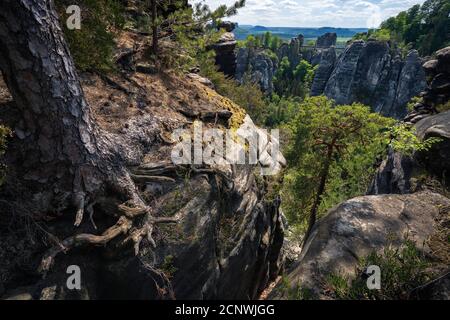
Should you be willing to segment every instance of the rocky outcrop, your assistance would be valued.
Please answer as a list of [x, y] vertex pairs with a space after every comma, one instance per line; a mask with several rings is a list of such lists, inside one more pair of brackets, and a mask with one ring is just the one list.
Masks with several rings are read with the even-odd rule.
[[369, 189], [368, 194], [372, 195], [387, 194], [407, 194], [411, 192], [411, 179], [413, 174], [413, 170], [416, 165], [415, 160], [408, 156], [405, 156], [397, 152], [390, 150], [389, 154], [386, 160], [384, 160], [379, 168], [378, 167], [377, 173]]
[[[177, 223], [159, 225], [150, 231], [153, 240], [145, 238], [138, 247], [138, 256], [133, 245], [120, 236], [111, 243], [99, 246], [81, 246], [56, 257], [55, 264], [45, 278], [37, 270], [46, 248], [75, 233], [99, 236], [119, 219], [113, 214], [122, 201], [115, 203], [111, 200], [95, 209], [95, 215], [86, 221], [74, 232], [72, 212], [68, 210], [67, 217], [56, 216], [45, 221], [45, 232], [33, 222], [33, 229], [19, 235], [17, 230], [22, 230], [22, 221], [28, 221], [26, 215], [19, 217], [15, 226], [4, 222], [13, 220], [11, 195], [0, 188], [2, 202], [0, 222], [0, 297], [15, 299], [255, 299], [280, 272], [283, 262], [281, 251], [284, 234], [280, 210], [280, 200], [276, 195], [269, 196], [262, 178], [257, 171], [257, 165], [235, 165], [225, 161], [209, 165], [175, 165], [170, 159], [176, 142], [170, 137], [174, 130], [185, 127], [191, 132], [194, 120], [202, 120], [203, 128], [240, 128], [246, 133], [261, 133], [242, 109], [208, 87], [208, 81], [195, 75], [180, 78], [174, 75], [163, 76], [144, 73], [132, 73], [127, 80], [113, 75], [116, 85], [112, 87], [93, 74], [83, 74], [83, 88], [100, 127], [118, 140], [131, 133], [140, 144], [145, 138], [144, 149], [128, 143], [131, 156], [138, 154], [143, 160], [143, 165], [133, 169], [133, 176], [140, 195], [146, 202], [154, 217], [158, 219], [176, 219]], [[9, 96], [0, 95], [0, 118], [8, 119], [10, 128], [21, 127], [15, 116], [17, 109]], [[68, 290], [67, 285], [67, 268], [73, 264], [81, 269], [81, 290]], [[260, 157], [258, 164], [263, 169], [274, 166], [275, 170], [287, 164], [279, 152], [274, 161]], [[12, 153], [7, 154], [10, 164], [20, 151], [20, 132], [10, 143]], [[266, 136], [260, 140], [262, 154], [273, 153], [274, 140]], [[134, 227], [136, 231], [148, 221], [143, 217]], [[136, 94], [129, 96], [123, 89]]]
[[450, 47], [448, 47], [438, 51], [436, 54], [436, 59], [427, 61], [423, 66], [428, 78], [428, 88], [419, 94], [421, 98], [419, 102], [415, 104], [413, 110], [406, 116], [405, 121], [409, 123], [414, 124], [424, 119], [441, 111], [449, 110], [448, 102], [450, 98]]
[[227, 32], [231, 32], [236, 29], [237, 24], [233, 22], [229, 21], [222, 21], [218, 24], [217, 28], [220, 29], [222, 29], [226, 31]]
[[269, 94], [273, 91], [274, 87], [273, 84], [273, 80], [277, 67], [277, 61], [272, 59], [268, 54], [260, 50], [255, 51], [255, 50], [247, 48], [239, 48], [237, 55], [237, 65], [235, 78], [238, 82], [242, 83], [246, 80], [246, 76], [250, 77], [250, 80], [259, 84], [262, 91]]
[[291, 66], [295, 66], [299, 63], [302, 58], [301, 51], [301, 47], [303, 46], [304, 40], [304, 36], [300, 34], [296, 38], [292, 38], [288, 45], [288, 43], [284, 43], [279, 49], [277, 53], [278, 57], [280, 61], [285, 57], [289, 59]]
[[[352, 199], [336, 207], [324, 218], [317, 224], [305, 245], [299, 261], [286, 278], [288, 283], [295, 288], [310, 289], [316, 298], [327, 298], [324, 283], [327, 276], [331, 274], [340, 274], [354, 277], [355, 269], [360, 260], [374, 251], [382, 251], [387, 245], [400, 246], [406, 233], [421, 247], [433, 236], [438, 233], [440, 219], [448, 215], [448, 209], [443, 210], [439, 208], [449, 208], [450, 200], [442, 195], [429, 192], [424, 192], [411, 195], [391, 195], [369, 196]], [[287, 294], [285, 288], [281, 286], [273, 292], [273, 299], [285, 299]], [[431, 251], [426, 245], [422, 250]]]
[[320, 60], [318, 63], [318, 67], [316, 71], [313, 83], [311, 89], [311, 96], [317, 96], [321, 95], [324, 91], [328, 81], [334, 68], [337, 58], [336, 52], [334, 48], [330, 48], [323, 51], [320, 56]]
[[[391, 49], [386, 42], [372, 41], [365, 42], [361, 40], [352, 42], [341, 55], [335, 64], [334, 68], [322, 92], [316, 88], [322, 88], [324, 80], [322, 71], [313, 85], [314, 89], [314, 95], [324, 94], [328, 97], [333, 99], [339, 104], [350, 104], [354, 102], [360, 102], [370, 106], [376, 111], [384, 115], [402, 119], [407, 113], [406, 105], [413, 97], [418, 95], [426, 86], [425, 73], [421, 68], [422, 62], [416, 50], [411, 51], [404, 61], [396, 51]], [[328, 71], [330, 59], [320, 59], [326, 65], [322, 68]]]
[[337, 34], [335, 33], [327, 33], [317, 38], [316, 47], [323, 48], [328, 48], [332, 46], [335, 46], [337, 41]]
[[235, 51], [237, 44], [234, 34], [231, 32], [227, 32], [222, 35], [217, 43], [213, 45], [213, 49], [215, 50], [216, 54], [216, 65], [219, 66], [219, 71], [223, 72], [226, 76], [234, 76], [236, 72], [236, 55]]
[[430, 175], [436, 177], [439, 181], [445, 185], [450, 186], [450, 176], [448, 172], [450, 168], [450, 111], [433, 116], [430, 116], [420, 121], [415, 125], [418, 137], [423, 140], [433, 137], [441, 138], [441, 142], [436, 144], [427, 152], [421, 153], [417, 153], [413, 156], [406, 156], [396, 152], [390, 151], [387, 158], [378, 169], [375, 177], [369, 190], [369, 194], [404, 194], [413, 193], [422, 187], [417, 183], [416, 176], [420, 176], [424, 171]]
[[418, 136], [422, 139], [426, 139], [432, 137], [436, 137], [441, 139], [441, 142], [433, 146], [433, 147], [429, 152], [418, 155], [418, 160], [425, 168], [429, 172], [437, 179], [447, 187], [450, 187], [450, 111], [448, 111], [434, 116], [428, 117], [418, 122], [416, 126]]

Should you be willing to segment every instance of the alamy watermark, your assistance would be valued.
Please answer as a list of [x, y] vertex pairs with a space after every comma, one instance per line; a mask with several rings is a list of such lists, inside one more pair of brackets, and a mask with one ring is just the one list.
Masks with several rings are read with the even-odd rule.
[[81, 268], [76, 265], [72, 265], [67, 268], [66, 273], [70, 275], [67, 279], [66, 283], [66, 287], [70, 290], [81, 290]]
[[366, 270], [366, 274], [369, 276], [366, 283], [369, 290], [381, 290], [381, 269], [380, 267], [375, 265], [370, 265]]
[[77, 5], [72, 5], [68, 7], [67, 6], [66, 13], [70, 15], [67, 19], [66, 21], [66, 25], [69, 30], [80, 30], [81, 28], [81, 8]]

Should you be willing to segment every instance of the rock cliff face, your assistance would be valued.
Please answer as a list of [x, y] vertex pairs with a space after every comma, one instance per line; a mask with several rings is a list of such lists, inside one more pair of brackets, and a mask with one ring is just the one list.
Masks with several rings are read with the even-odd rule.
[[[323, 87], [323, 71], [315, 80], [313, 95], [323, 94], [341, 104], [350, 104], [354, 102], [360, 102], [370, 106], [376, 111], [384, 115], [402, 119], [407, 113], [406, 105], [409, 101], [420, 93], [426, 87], [425, 72], [421, 69], [422, 62], [416, 50], [410, 51], [404, 62], [398, 54], [390, 49], [387, 43], [376, 41], [354, 41], [336, 61], [333, 71], [322, 92], [316, 89]], [[330, 65], [333, 61], [333, 56], [328, 56], [320, 62], [325, 65], [324, 69], [328, 70]]]
[[274, 90], [273, 80], [277, 67], [277, 62], [275, 61], [265, 52], [260, 50], [256, 51], [248, 48], [239, 48], [237, 55], [237, 63], [235, 79], [242, 84], [246, 80], [245, 77], [249, 76], [251, 80], [259, 84], [262, 91], [269, 94]]
[[[442, 139], [428, 151], [418, 153], [408, 157], [392, 151], [379, 168], [369, 192], [370, 196], [356, 198], [345, 202], [330, 211], [327, 216], [318, 222], [303, 248], [300, 257], [287, 276], [288, 282], [292, 288], [310, 289], [315, 297], [328, 299], [330, 297], [324, 284], [327, 276], [331, 274], [339, 274], [354, 277], [364, 277], [354, 272], [359, 260], [374, 251], [381, 253], [386, 246], [400, 247], [406, 233], [414, 241], [419, 249], [425, 252], [435, 265], [438, 280], [410, 293], [410, 298], [427, 299], [450, 299], [450, 281], [448, 271], [449, 259], [448, 238], [450, 215], [450, 200], [447, 195], [450, 184], [450, 111], [433, 115], [425, 114], [415, 125], [418, 137], [422, 139], [436, 137]], [[437, 98], [440, 103], [449, 101], [438, 95], [436, 89], [444, 95], [449, 85], [445, 84], [433, 87], [436, 77], [443, 77], [450, 64], [447, 47], [436, 54], [437, 60], [426, 63], [425, 68], [430, 76], [430, 87], [423, 95]], [[400, 73], [404, 89], [414, 87], [411, 76], [412, 70], [417, 70], [417, 55], [412, 51]], [[351, 47], [352, 51], [345, 53], [348, 57], [352, 56], [356, 59], [343, 59], [339, 62], [348, 70], [355, 70], [354, 65], [365, 48], [366, 44], [359, 42]], [[290, 291], [280, 284], [272, 294], [273, 299], [287, 299]], [[383, 61], [385, 51], [381, 48], [373, 61]], [[437, 105], [428, 99], [428, 108]], [[377, 63], [371, 65], [371, 69], [376, 69]], [[338, 86], [336, 90], [343, 89]]]
[[436, 54], [436, 59], [431, 60], [426, 62], [423, 66], [428, 78], [428, 87], [420, 94], [421, 100], [414, 107], [413, 111], [409, 113], [405, 120], [407, 122], [414, 124], [440, 111], [449, 110], [448, 102], [450, 98], [450, 47], [439, 50]]
[[[449, 208], [450, 200], [442, 195], [428, 192], [411, 195], [390, 195], [361, 197], [350, 200], [333, 209], [316, 227], [304, 247], [299, 261], [287, 277], [288, 282], [294, 287], [306, 289], [310, 289], [316, 298], [327, 298], [326, 290], [323, 284], [327, 275], [336, 274], [353, 275], [358, 262], [374, 251], [382, 251], [386, 245], [400, 246], [405, 234], [410, 234], [419, 246], [431, 238], [437, 235], [441, 219], [448, 218], [448, 209], [442, 210], [438, 208]], [[274, 291], [272, 298], [281, 299], [287, 298], [286, 293], [281, 287]], [[431, 251], [429, 247], [425, 250]]]
[[337, 34], [335, 33], [326, 33], [318, 38], [316, 44], [317, 47], [322, 48], [328, 48], [332, 46], [335, 46], [337, 41]]
[[316, 71], [315, 76], [311, 89], [311, 95], [316, 96], [321, 95], [324, 91], [328, 81], [333, 71], [336, 62], [337, 56], [336, 52], [334, 48], [330, 48], [323, 51], [320, 56], [320, 59], [318, 63], [318, 67]]
[[[180, 77], [169, 73], [164, 79], [159, 75], [139, 72], [129, 73], [127, 80], [114, 74], [108, 83], [96, 75], [82, 74], [83, 88], [94, 116], [100, 127], [118, 140], [131, 135], [141, 144], [129, 145], [130, 152], [142, 158], [145, 165], [133, 173], [141, 196], [146, 201], [154, 216], [160, 218], [177, 218], [178, 223], [157, 226], [152, 233], [155, 243], [146, 239], [141, 243], [138, 256], [132, 246], [119, 237], [114, 243], [97, 247], [83, 247], [57, 256], [54, 266], [44, 279], [37, 270], [47, 246], [74, 233], [72, 212], [63, 217], [45, 219], [46, 233], [36, 227], [41, 221], [34, 223], [32, 228], [25, 232], [19, 222], [13, 226], [6, 221], [28, 221], [24, 209], [19, 218], [12, 208], [14, 197], [2, 188], [0, 198], [11, 205], [0, 207], [0, 297], [16, 299], [243, 299], [255, 299], [280, 272], [283, 262], [280, 252], [283, 242], [283, 227], [279, 208], [280, 200], [275, 196], [269, 196], [255, 165], [234, 165], [226, 162], [212, 165], [175, 165], [170, 159], [176, 143], [171, 137], [174, 130], [183, 128], [191, 132], [194, 121], [201, 122], [203, 128], [224, 130], [241, 126], [251, 130], [259, 130], [242, 109], [210, 88], [208, 82], [194, 75]], [[21, 125], [14, 103], [9, 95], [0, 94], [0, 120], [12, 128], [16, 128], [18, 133], [11, 142], [6, 162], [13, 165], [20, 156]], [[77, 233], [100, 235], [117, 219], [109, 213], [97, 210], [95, 216], [81, 225]], [[72, 291], [67, 288], [67, 269], [71, 264], [81, 268], [82, 291]], [[286, 164], [280, 153], [276, 161], [280, 167]], [[266, 138], [263, 142], [267, 151], [273, 143]], [[258, 163], [262, 166], [270, 165], [265, 158]], [[151, 176], [149, 180], [139, 182], [142, 175]], [[6, 86], [0, 80], [1, 94]], [[104, 204], [114, 209], [117, 204]], [[9, 186], [10, 176], [4, 186]]]
[[[323, 94], [341, 104], [350, 104], [354, 102], [360, 102], [370, 106], [375, 111], [387, 116], [402, 119], [407, 113], [407, 105], [412, 98], [420, 94], [426, 87], [426, 76], [422, 66], [423, 61], [415, 50], [410, 51], [406, 57], [402, 58], [398, 52], [389, 47], [388, 43], [377, 41], [353, 41], [339, 57], [335, 49], [336, 39], [336, 34], [325, 34], [317, 40], [317, 48], [302, 48], [304, 39], [301, 35], [282, 45], [277, 53], [279, 62], [286, 56], [292, 65], [297, 65], [303, 58], [318, 68], [311, 89], [311, 95], [316, 96]], [[249, 73], [252, 79], [260, 84], [263, 91], [270, 94], [273, 89], [273, 78], [278, 64], [260, 50], [256, 52], [242, 47], [237, 53], [236, 79], [241, 83], [245, 73]], [[439, 86], [448, 79], [441, 75], [436, 79], [435, 86]]]

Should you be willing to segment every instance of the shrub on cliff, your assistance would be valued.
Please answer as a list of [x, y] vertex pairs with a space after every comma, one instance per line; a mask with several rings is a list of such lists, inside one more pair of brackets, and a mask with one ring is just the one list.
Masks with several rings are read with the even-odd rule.
[[[387, 246], [381, 253], [373, 252], [360, 262], [355, 271], [356, 277], [353, 279], [337, 274], [332, 274], [327, 277], [327, 286], [333, 297], [337, 299], [350, 300], [410, 300], [413, 290], [424, 284], [430, 280], [430, 275], [427, 271], [429, 264], [425, 258], [425, 255], [417, 249], [415, 243], [407, 239], [400, 248], [395, 248], [391, 246]], [[378, 266], [382, 270], [381, 275], [381, 290], [369, 290], [364, 276], [367, 266]]]
[[[88, 70], [105, 71], [113, 69], [113, 50], [115, 46], [113, 29], [122, 27], [125, 23], [124, 10], [123, 6], [119, 0], [57, 0], [56, 5], [61, 18], [62, 25], [68, 45], [75, 62], [77, 69], [84, 71]], [[65, 10], [71, 5], [78, 5], [81, 9], [81, 29], [69, 30], [65, 22], [69, 16]]]

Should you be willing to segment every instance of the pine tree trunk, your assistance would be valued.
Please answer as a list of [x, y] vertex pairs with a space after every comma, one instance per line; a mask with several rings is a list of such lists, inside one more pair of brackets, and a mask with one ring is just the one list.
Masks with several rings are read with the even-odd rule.
[[8, 87], [22, 116], [22, 120], [15, 130], [18, 137], [24, 141], [23, 168], [24, 179], [63, 191], [83, 192], [92, 186], [82, 178], [93, 174], [92, 167], [98, 157], [95, 130], [72, 59], [67, 48], [52, 1], [48, 0], [2, 0], [0, 7], [0, 67]]
[[[118, 217], [117, 223], [98, 234], [75, 234], [68, 237], [47, 251], [42, 260], [39, 270], [44, 273], [48, 272], [58, 254], [83, 245], [104, 245], [118, 237], [125, 238], [122, 244], [133, 243], [137, 255], [141, 241], [145, 237], [156, 247], [151, 235], [155, 225], [163, 223], [176, 223], [176, 218], [156, 218], [151, 215], [151, 211], [144, 202], [127, 168], [129, 159], [125, 145], [131, 144], [124, 138], [121, 144], [99, 129], [93, 120], [71, 57], [63, 36], [52, 0], [3, 0], [0, 4], [0, 68], [22, 118], [15, 131], [18, 138], [22, 140], [21, 147], [22, 163], [15, 163], [18, 180], [29, 188], [32, 195], [17, 195], [20, 201], [30, 201], [34, 208], [33, 215], [74, 208], [68, 212], [75, 215], [75, 226], [80, 226], [85, 211], [89, 212], [92, 220], [93, 206], [100, 198], [108, 204], [108, 197], [126, 201], [115, 208], [107, 207], [111, 216]], [[42, 213], [35, 203], [44, 204]], [[133, 158], [134, 166], [139, 159]]]
[[317, 191], [313, 205], [309, 215], [308, 228], [303, 242], [305, 243], [308, 239], [317, 221], [317, 216], [318, 210], [322, 202], [322, 198], [325, 192], [326, 185], [328, 178], [336, 143], [337, 138], [334, 138], [331, 144], [327, 147], [327, 151], [325, 159], [325, 163], [323, 168], [321, 172], [320, 179], [319, 187]]

